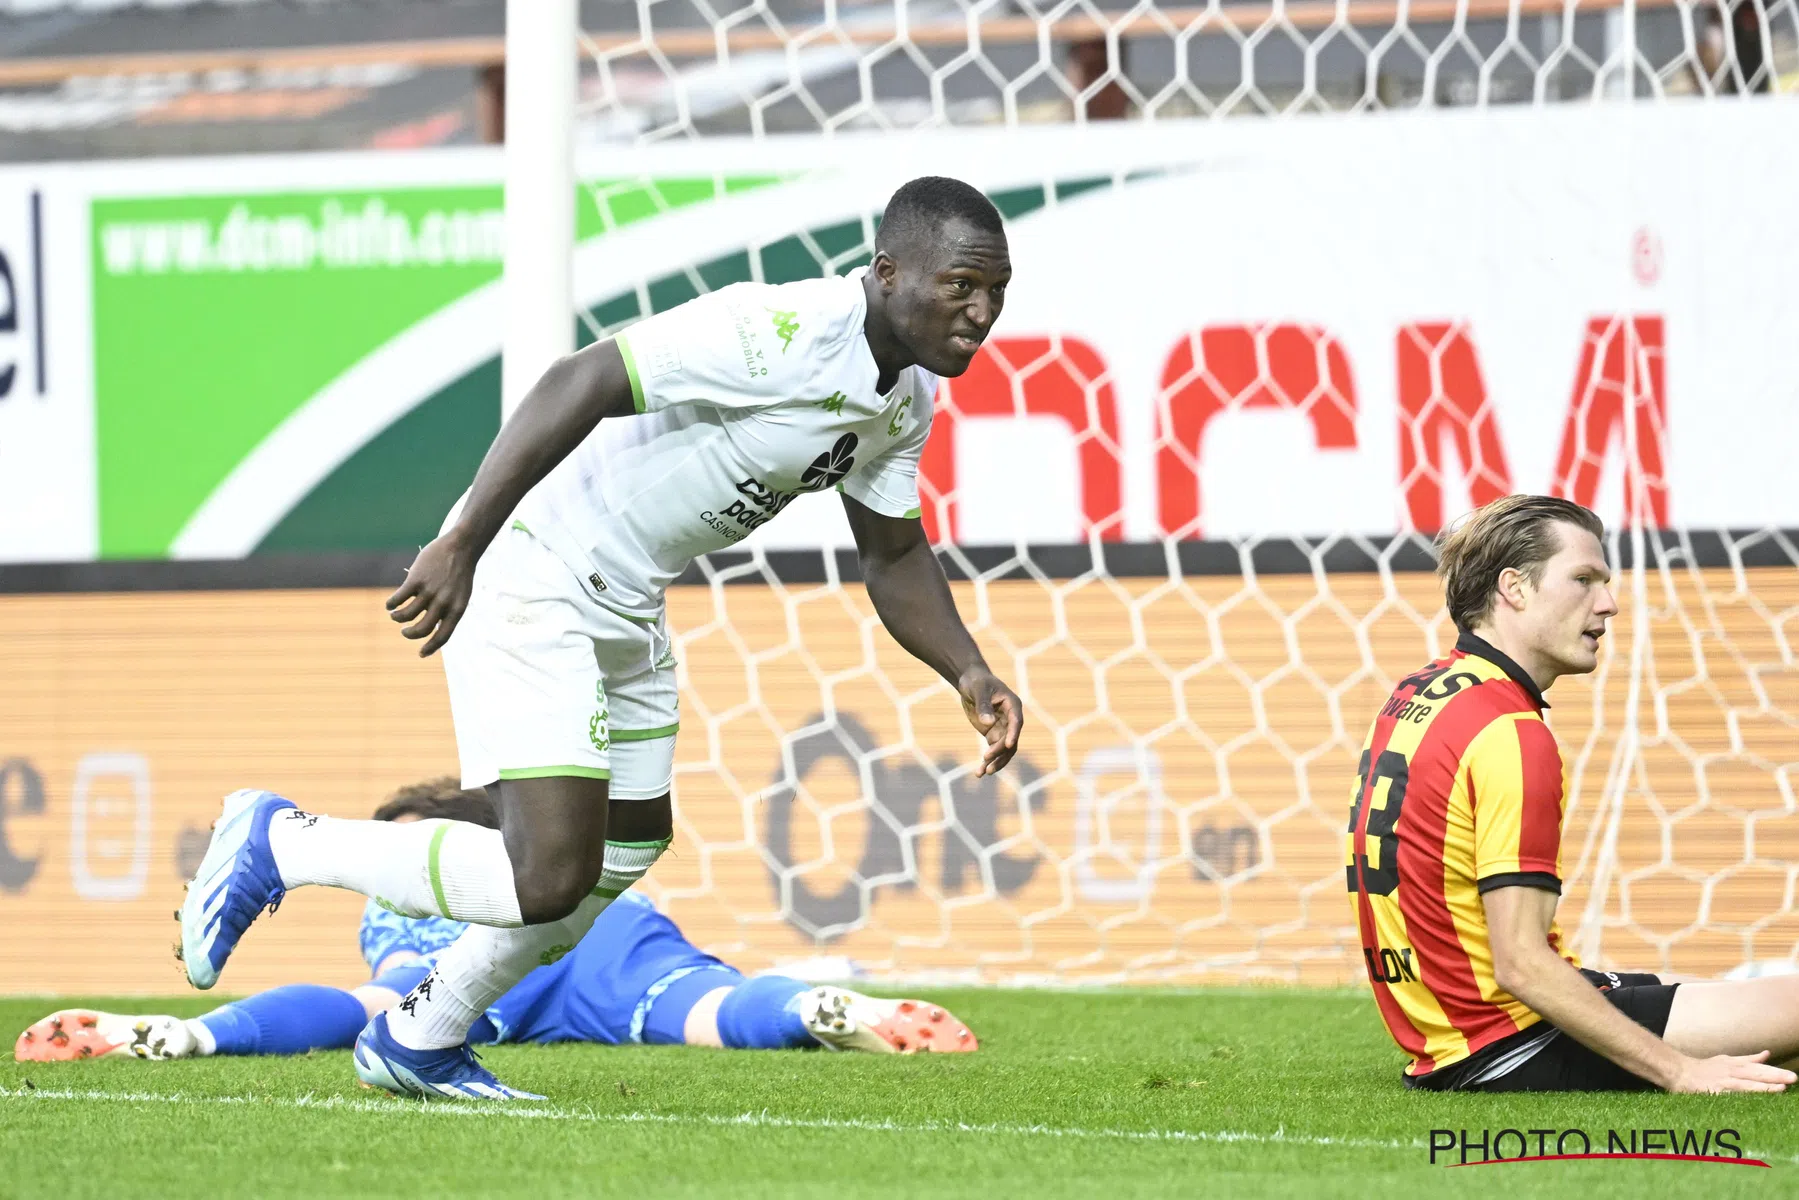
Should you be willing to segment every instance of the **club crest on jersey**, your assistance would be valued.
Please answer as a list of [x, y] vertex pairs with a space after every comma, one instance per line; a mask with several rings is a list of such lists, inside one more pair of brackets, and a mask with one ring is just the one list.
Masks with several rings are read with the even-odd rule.
[[596, 750], [602, 753], [608, 752], [610, 748], [609, 713], [604, 687], [604, 681], [596, 682], [596, 710], [589, 721], [589, 734], [590, 742]]
[[908, 410], [913, 402], [913, 397], [908, 395], [900, 403], [896, 409], [890, 421], [887, 432], [890, 437], [897, 437], [901, 431], [901, 424]]

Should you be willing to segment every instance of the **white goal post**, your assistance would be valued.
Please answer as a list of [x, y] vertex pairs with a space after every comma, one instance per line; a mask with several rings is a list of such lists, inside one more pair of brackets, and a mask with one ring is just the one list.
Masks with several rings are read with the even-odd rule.
[[506, 250], [503, 265], [504, 325], [502, 341], [502, 416], [508, 416], [550, 363], [574, 350], [572, 260], [575, 220], [573, 141], [577, 69], [577, 0], [507, 0], [505, 46], [507, 65], [504, 112]]

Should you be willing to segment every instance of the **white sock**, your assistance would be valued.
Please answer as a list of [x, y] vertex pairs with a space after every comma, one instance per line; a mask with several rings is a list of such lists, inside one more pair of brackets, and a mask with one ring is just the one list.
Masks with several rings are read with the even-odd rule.
[[216, 1052], [217, 1046], [216, 1039], [210, 1029], [199, 1018], [185, 1020], [183, 1023], [195, 1040], [195, 1055], [200, 1056], [213, 1056]]
[[338, 819], [286, 809], [276, 814], [269, 829], [271, 850], [285, 887], [319, 885], [345, 888], [370, 897], [393, 912], [412, 917], [438, 916], [483, 925], [515, 927], [522, 925], [512, 866], [500, 832], [467, 822], [429, 821], [410, 823]]
[[552, 963], [571, 950], [612, 900], [591, 894], [567, 917], [555, 922], [506, 929], [472, 925], [449, 947], [442, 952], [428, 977], [388, 1015], [389, 1032], [399, 1044], [418, 1051], [463, 1045], [470, 1028], [484, 1012], [534, 968]]
[[473, 1022], [532, 969], [552, 963], [573, 949], [615, 897], [641, 879], [669, 844], [667, 840], [643, 843], [607, 842], [602, 875], [594, 891], [568, 917], [556, 922], [506, 929], [473, 925], [440, 956], [429, 977], [388, 1016], [390, 1034], [402, 1045], [419, 1051], [462, 1045]]

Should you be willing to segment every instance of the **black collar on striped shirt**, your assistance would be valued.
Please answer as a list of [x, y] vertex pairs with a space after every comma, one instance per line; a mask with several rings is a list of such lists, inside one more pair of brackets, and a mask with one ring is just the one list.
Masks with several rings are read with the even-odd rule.
[[1460, 630], [1455, 649], [1465, 654], [1481, 657], [1499, 667], [1523, 688], [1540, 711], [1550, 707], [1542, 691], [1528, 673], [1508, 656], [1498, 650], [1482, 638], [1467, 630]]

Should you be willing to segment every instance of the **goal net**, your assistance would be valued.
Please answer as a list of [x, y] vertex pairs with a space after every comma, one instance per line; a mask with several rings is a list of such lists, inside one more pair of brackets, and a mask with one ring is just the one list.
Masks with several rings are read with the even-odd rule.
[[574, 138], [581, 200], [573, 269], [583, 342], [726, 283], [839, 274], [867, 262], [880, 204], [908, 176], [954, 174], [981, 185], [1008, 217], [1016, 278], [1004, 317], [970, 372], [944, 386], [921, 473], [926, 521], [974, 634], [1029, 710], [1022, 752], [997, 780], [972, 776], [979, 750], [951, 691], [886, 637], [868, 602], [835, 498], [805, 497], [734, 551], [705, 560], [669, 598], [683, 687], [676, 846], [647, 887], [702, 944], [744, 965], [995, 981], [1351, 981], [1362, 971], [1341, 872], [1348, 792], [1366, 725], [1396, 679], [1454, 642], [1432, 569], [1431, 533], [1471, 506], [1511, 491], [1553, 492], [1595, 506], [1608, 521], [1622, 607], [1595, 674], [1554, 688], [1552, 719], [1569, 771], [1563, 919], [1590, 963], [1713, 973], [1799, 951], [1799, 662], [1799, 490], [1791, 487], [1799, 232], [1779, 202], [1797, 186], [1794, 0], [1724, 3], [1275, 3], [715, 3], [614, 5], [614, 27], [587, 29]]

